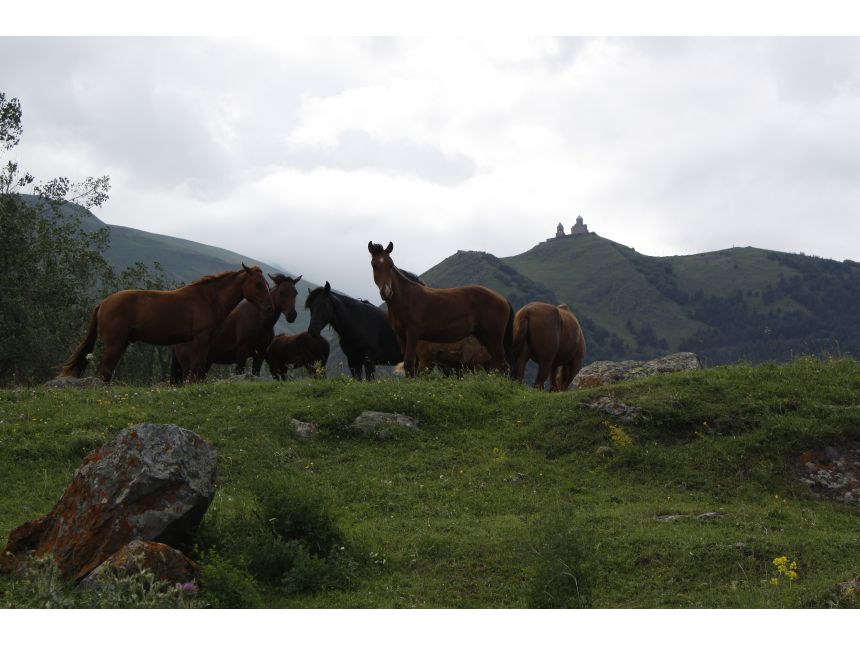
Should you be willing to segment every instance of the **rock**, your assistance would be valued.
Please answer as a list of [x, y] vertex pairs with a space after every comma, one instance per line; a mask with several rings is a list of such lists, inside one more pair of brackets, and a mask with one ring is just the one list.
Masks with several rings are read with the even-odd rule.
[[300, 438], [304, 439], [308, 439], [314, 436], [318, 430], [314, 424], [298, 420], [294, 418], [290, 420], [294, 428], [295, 435]]
[[603, 396], [594, 401], [580, 404], [580, 406], [608, 414], [626, 421], [631, 422], [641, 417], [640, 411], [633, 406], [625, 404], [609, 396]]
[[48, 381], [43, 384], [47, 387], [58, 388], [102, 388], [108, 386], [108, 383], [97, 377], [85, 377], [81, 378], [67, 377], [59, 377]]
[[599, 446], [596, 450], [596, 455], [606, 456], [610, 456], [614, 454], [614, 449], [609, 446]]
[[672, 514], [670, 515], [666, 515], [656, 516], [655, 519], [659, 522], [674, 522], [681, 519], [687, 516], [684, 514]]
[[87, 455], [60, 499], [46, 516], [19, 526], [11, 532], [0, 563], [5, 570], [15, 570], [25, 565], [27, 556], [32, 552], [37, 556], [52, 555], [64, 577], [79, 580], [133, 539], [162, 542], [177, 548], [189, 540], [213, 498], [215, 490], [216, 454], [214, 449], [196, 434], [174, 425], [144, 423], [122, 430], [112, 440]]
[[709, 521], [716, 520], [724, 515], [718, 512], [706, 512], [696, 516], [697, 519], [703, 521]]
[[390, 436], [390, 429], [398, 427], [412, 431], [419, 429], [416, 421], [408, 416], [394, 413], [388, 413], [373, 411], [364, 411], [355, 419], [351, 426], [354, 431], [365, 437], [374, 437], [377, 439], [388, 439]]
[[144, 568], [152, 572], [157, 580], [166, 581], [173, 584], [185, 584], [193, 582], [199, 578], [200, 570], [199, 566], [181, 552], [163, 543], [135, 539], [104, 561], [82, 580], [81, 585], [98, 587], [100, 581], [110, 570], [127, 575], [139, 573]]
[[620, 381], [631, 380], [651, 376], [659, 373], [696, 370], [701, 368], [701, 362], [695, 354], [690, 352], [681, 352], [643, 362], [630, 360], [619, 362], [600, 361], [590, 364], [582, 369], [573, 380], [573, 384], [578, 388], [582, 388], [606, 385]]

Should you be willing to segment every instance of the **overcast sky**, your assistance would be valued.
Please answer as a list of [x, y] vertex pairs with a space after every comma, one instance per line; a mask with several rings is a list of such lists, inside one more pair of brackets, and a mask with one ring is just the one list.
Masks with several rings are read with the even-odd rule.
[[23, 142], [10, 156], [40, 179], [109, 174], [112, 198], [94, 213], [104, 221], [224, 247], [375, 302], [380, 300], [372, 279], [366, 242], [394, 242], [394, 262], [419, 274], [460, 249], [483, 250], [502, 257], [521, 253], [554, 234], [558, 221], [568, 230], [579, 213], [596, 233], [651, 255], [689, 254], [744, 245], [860, 261], [860, 39], [597, 38], [577, 39], [156, 39], [0, 38], [0, 91], [21, 100], [24, 114]]

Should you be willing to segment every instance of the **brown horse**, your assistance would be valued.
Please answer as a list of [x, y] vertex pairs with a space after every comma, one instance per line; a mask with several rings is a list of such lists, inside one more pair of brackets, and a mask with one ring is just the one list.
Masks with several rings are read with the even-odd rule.
[[[237, 373], [243, 372], [247, 358], [253, 357], [252, 373], [258, 375], [267, 347], [274, 337], [273, 328], [282, 312], [288, 322], [294, 322], [297, 316], [295, 305], [297, 294], [296, 284], [302, 277], [290, 278], [281, 274], [269, 275], [276, 285], [270, 289], [270, 296], [275, 309], [269, 315], [265, 315], [250, 301], [244, 300], [232, 310], [224, 321], [212, 334], [204, 374], [209, 370], [212, 364], [235, 364]], [[190, 367], [193, 350], [192, 342], [174, 346], [171, 370], [171, 380], [177, 384], [182, 383]]]
[[538, 373], [534, 384], [535, 388], [543, 389], [545, 380], [550, 376], [550, 390], [555, 391], [566, 390], [581, 368], [585, 352], [585, 340], [578, 320], [566, 305], [555, 306], [540, 302], [532, 302], [521, 308], [516, 314], [514, 321], [514, 354], [516, 358], [515, 378], [522, 382], [527, 362], [530, 358], [538, 364]]
[[62, 366], [61, 377], [80, 377], [99, 336], [105, 346], [97, 369], [103, 381], [110, 381], [117, 365], [129, 343], [139, 341], [155, 345], [173, 345], [191, 341], [190, 379], [194, 380], [203, 376], [211, 335], [244, 296], [266, 315], [271, 315], [273, 308], [267, 284], [260, 267], [247, 268], [243, 262], [242, 269], [203, 277], [186, 286], [174, 290], [164, 291], [134, 289], [114, 292], [92, 310], [86, 338]]
[[426, 370], [435, 366], [439, 367], [446, 376], [453, 374], [462, 375], [465, 370], [475, 371], [480, 368], [486, 369], [490, 364], [491, 356], [484, 346], [473, 336], [470, 336], [455, 342], [449, 343], [435, 343], [427, 341], [419, 341], [416, 346], [417, 368], [417, 374], [421, 374]]
[[416, 344], [420, 340], [439, 342], [454, 342], [473, 334], [487, 349], [491, 356], [490, 364], [492, 369], [505, 372], [506, 363], [513, 372], [512, 338], [514, 309], [505, 298], [493, 290], [476, 285], [454, 288], [430, 288], [412, 281], [396, 267], [390, 257], [393, 247], [391, 241], [385, 250], [381, 245], [368, 242], [368, 249], [371, 255], [374, 280], [388, 306], [388, 317], [403, 350], [406, 375], [412, 377], [415, 373]]
[[[283, 335], [277, 335], [265, 351], [265, 360], [273, 376], [277, 379], [285, 379], [289, 368], [304, 366], [311, 376], [324, 376], [329, 354], [329, 345], [325, 338], [314, 336], [306, 331], [293, 336]], [[319, 374], [316, 369], [318, 362], [321, 367]]]

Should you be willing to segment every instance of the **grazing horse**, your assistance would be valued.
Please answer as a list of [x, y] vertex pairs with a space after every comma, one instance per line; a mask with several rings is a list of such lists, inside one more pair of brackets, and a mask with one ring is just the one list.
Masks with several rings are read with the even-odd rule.
[[543, 389], [545, 380], [550, 376], [550, 391], [567, 390], [575, 376], [581, 368], [585, 352], [585, 340], [578, 320], [566, 305], [555, 306], [540, 302], [532, 302], [522, 307], [516, 314], [514, 322], [514, 353], [516, 357], [515, 378], [522, 382], [527, 362], [530, 358], [538, 364], [538, 372], [534, 384], [535, 388]]
[[416, 346], [417, 368], [417, 374], [421, 374], [426, 370], [437, 365], [446, 377], [453, 373], [459, 376], [466, 370], [474, 371], [480, 368], [486, 369], [490, 363], [491, 357], [484, 346], [472, 335], [459, 341], [448, 343], [435, 343], [427, 341], [419, 341]]
[[243, 262], [242, 269], [202, 277], [188, 285], [174, 290], [164, 291], [136, 289], [119, 291], [108, 296], [93, 309], [85, 339], [62, 366], [61, 377], [80, 377], [99, 336], [105, 346], [97, 369], [104, 382], [110, 381], [118, 363], [129, 343], [139, 341], [155, 345], [171, 345], [190, 342], [191, 355], [189, 375], [192, 380], [203, 377], [211, 335], [244, 296], [266, 315], [271, 315], [273, 308], [265, 278], [259, 267], [248, 268]]
[[[273, 377], [277, 379], [285, 379], [289, 368], [304, 366], [311, 376], [324, 376], [329, 354], [329, 343], [322, 337], [316, 337], [305, 331], [299, 334], [290, 336], [281, 334], [276, 336], [265, 351], [265, 360]], [[316, 368], [318, 362], [321, 367], [318, 373]]]
[[[275, 309], [269, 315], [265, 315], [249, 301], [243, 301], [231, 311], [225, 320], [212, 334], [204, 374], [209, 370], [212, 364], [236, 364], [236, 374], [242, 373], [247, 359], [253, 357], [252, 373], [258, 376], [266, 349], [274, 336], [273, 327], [282, 313], [288, 322], [294, 322], [297, 316], [295, 305], [297, 294], [296, 285], [302, 277], [292, 278], [280, 274], [268, 275], [276, 284], [270, 291], [270, 296]], [[171, 367], [171, 381], [176, 384], [182, 383], [190, 365], [192, 352], [191, 342], [174, 346]]]
[[374, 379], [375, 365], [395, 365], [403, 360], [402, 353], [396, 337], [383, 310], [365, 301], [359, 300], [331, 290], [330, 284], [326, 282], [324, 287], [319, 287], [309, 292], [305, 306], [312, 313], [307, 331], [314, 337], [320, 337], [321, 331], [326, 325], [330, 325], [338, 335], [341, 347], [346, 356], [352, 377], [361, 380], [363, 368], [365, 379]]
[[373, 276], [381, 296], [388, 306], [389, 319], [403, 350], [406, 375], [415, 376], [416, 345], [419, 340], [438, 342], [454, 342], [470, 335], [475, 336], [491, 355], [490, 364], [492, 369], [503, 372], [507, 363], [513, 373], [512, 338], [514, 312], [512, 306], [503, 296], [488, 288], [476, 285], [454, 288], [430, 288], [412, 281], [396, 267], [390, 257], [393, 247], [391, 241], [386, 249], [370, 241], [367, 248], [372, 257]]

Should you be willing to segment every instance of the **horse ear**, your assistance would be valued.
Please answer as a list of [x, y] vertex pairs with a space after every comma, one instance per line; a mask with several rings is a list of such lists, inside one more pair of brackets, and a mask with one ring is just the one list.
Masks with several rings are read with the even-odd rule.
[[269, 273], [267, 274], [270, 279], [277, 282], [277, 279], [271, 274]]
[[390, 254], [393, 250], [393, 242], [390, 241], [388, 245], [385, 250], [386, 252]]
[[246, 272], [250, 272], [251, 271], [250, 268], [247, 267], [244, 262], [242, 262], [242, 266], [243, 268]]
[[293, 283], [296, 284], [302, 279], [302, 275], [299, 275], [299, 276], [293, 279], [292, 280]]
[[372, 255], [373, 253], [373, 243], [374, 242], [370, 241], [368, 243], [368, 250]]
[[330, 284], [327, 280], [324, 287], [326, 293], [329, 293], [331, 290]]

